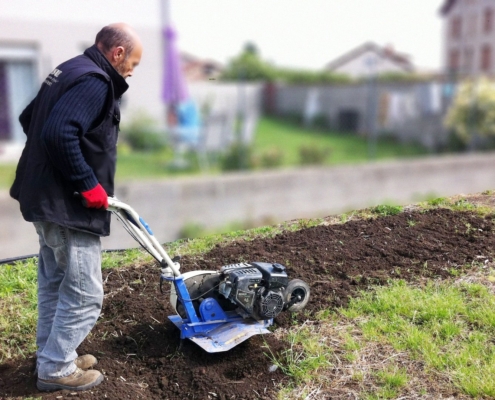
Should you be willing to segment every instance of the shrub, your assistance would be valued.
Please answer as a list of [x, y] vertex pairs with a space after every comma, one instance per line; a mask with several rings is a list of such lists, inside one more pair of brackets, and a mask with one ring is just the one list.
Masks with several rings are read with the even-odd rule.
[[273, 147], [264, 152], [260, 157], [260, 161], [261, 167], [266, 168], [273, 168], [281, 166], [283, 163], [284, 157], [284, 153], [280, 148]]
[[481, 78], [479, 81], [467, 80], [460, 84], [456, 95], [449, 109], [444, 122], [447, 127], [452, 129], [462, 141], [466, 143], [472, 140], [474, 136], [491, 137], [495, 137], [495, 86], [492, 82], [485, 78]]
[[320, 114], [315, 115], [312, 120], [310, 124], [310, 126], [311, 126], [318, 129], [324, 129], [328, 128], [329, 124], [328, 117], [327, 115], [323, 113], [318, 113]]
[[130, 145], [133, 150], [146, 151], [157, 151], [163, 149], [166, 145], [166, 139], [164, 133], [158, 131], [156, 121], [145, 113], [140, 113], [132, 118], [129, 123], [122, 127], [122, 131], [121, 134], [123, 139]]
[[304, 145], [300, 146], [299, 151], [300, 165], [319, 165], [324, 164], [327, 159], [331, 153], [331, 149], [328, 147], [321, 147], [315, 144], [310, 145]]
[[236, 142], [228, 148], [228, 149], [220, 158], [220, 167], [222, 171], [231, 171], [248, 169], [252, 169], [254, 165], [253, 163], [252, 150], [251, 146], [243, 143]]

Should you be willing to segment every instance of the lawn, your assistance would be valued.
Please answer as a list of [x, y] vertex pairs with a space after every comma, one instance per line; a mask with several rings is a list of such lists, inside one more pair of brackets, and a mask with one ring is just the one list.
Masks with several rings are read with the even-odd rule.
[[[390, 159], [425, 155], [427, 150], [417, 145], [407, 145], [399, 144], [389, 139], [382, 139], [376, 142], [376, 151], [372, 151], [366, 138], [349, 133], [339, 133], [313, 129], [307, 129], [291, 122], [272, 118], [262, 117], [258, 125], [253, 145], [252, 154], [261, 157], [275, 153], [275, 167], [286, 167], [300, 165], [300, 149], [305, 146], [311, 150], [328, 151], [328, 156], [319, 163], [327, 165], [332, 165], [348, 163], [360, 163], [375, 160]], [[170, 148], [157, 152], [132, 152], [123, 146], [119, 151], [117, 167], [117, 182], [134, 179], [183, 176], [200, 173], [198, 168], [180, 171], [168, 168], [174, 156]], [[15, 177], [15, 164], [0, 164], [0, 188], [8, 188]], [[220, 166], [212, 161], [211, 168], [208, 172], [213, 174], [220, 173]], [[195, 158], [191, 158], [192, 165], [197, 162]], [[256, 168], [263, 168], [258, 162]]]
[[284, 155], [284, 166], [297, 165], [299, 161], [299, 151], [302, 146], [314, 146], [330, 149], [330, 154], [325, 164], [359, 163], [369, 161], [373, 159], [388, 159], [423, 155], [428, 152], [419, 145], [410, 145], [401, 144], [389, 139], [381, 139], [377, 141], [375, 153], [370, 147], [367, 139], [352, 133], [340, 133], [315, 129], [306, 129], [288, 121], [264, 117], [260, 120], [254, 144], [255, 152], [263, 152], [275, 148], [280, 148]]

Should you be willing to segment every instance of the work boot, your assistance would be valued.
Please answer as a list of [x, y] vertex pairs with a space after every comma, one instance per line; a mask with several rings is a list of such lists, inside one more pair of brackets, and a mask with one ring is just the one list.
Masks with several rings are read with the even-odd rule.
[[[88, 354], [77, 357], [74, 361], [74, 364], [79, 368], [83, 370], [85, 370], [89, 369], [93, 367], [98, 363], [97, 358], [92, 355]], [[34, 376], [37, 376], [38, 371], [38, 367], [36, 363], [35, 368], [35, 369], [33, 373]]]
[[49, 380], [45, 380], [38, 378], [37, 383], [37, 388], [41, 391], [53, 391], [62, 390], [83, 391], [95, 387], [103, 381], [104, 377], [98, 370], [92, 370], [84, 371], [77, 367], [73, 374], [66, 377]]
[[74, 361], [74, 364], [79, 368], [83, 370], [85, 370], [89, 369], [93, 367], [98, 363], [97, 358], [90, 354], [88, 354], [77, 357]]

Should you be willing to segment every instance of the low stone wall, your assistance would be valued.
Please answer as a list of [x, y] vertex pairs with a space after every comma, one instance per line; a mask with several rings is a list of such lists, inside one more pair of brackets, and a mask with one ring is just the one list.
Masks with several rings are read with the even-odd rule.
[[[388, 202], [406, 204], [423, 199], [427, 196], [447, 196], [463, 193], [473, 193], [495, 188], [495, 153], [477, 154], [428, 158], [333, 167], [321, 167], [275, 171], [236, 173], [217, 176], [180, 179], [121, 183], [116, 190], [119, 199], [128, 203], [146, 220], [160, 242], [173, 241], [186, 223], [196, 223], [209, 228], [220, 227], [234, 221], [250, 221], [254, 226], [269, 221], [282, 221], [302, 218], [327, 216]], [[0, 192], [0, 259], [37, 253], [37, 238], [32, 225], [23, 221], [16, 202], [9, 198], [8, 192]], [[111, 249], [138, 246], [115, 219], [110, 237], [103, 239], [104, 248]]]

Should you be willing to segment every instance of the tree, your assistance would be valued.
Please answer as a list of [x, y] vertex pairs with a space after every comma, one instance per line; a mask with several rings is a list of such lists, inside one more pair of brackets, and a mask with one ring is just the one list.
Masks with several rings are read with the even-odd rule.
[[258, 49], [254, 43], [249, 42], [245, 45], [243, 50], [240, 55], [232, 59], [223, 73], [220, 79], [227, 80], [238, 80], [249, 81], [258, 80], [269, 81], [274, 79], [276, 75], [275, 68], [271, 65], [260, 58]]
[[475, 143], [477, 136], [495, 138], [495, 84], [484, 77], [477, 81], [471, 80], [466, 80], [459, 85], [457, 93], [449, 109], [444, 122], [447, 127], [452, 129], [461, 140], [465, 143]]

